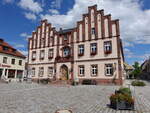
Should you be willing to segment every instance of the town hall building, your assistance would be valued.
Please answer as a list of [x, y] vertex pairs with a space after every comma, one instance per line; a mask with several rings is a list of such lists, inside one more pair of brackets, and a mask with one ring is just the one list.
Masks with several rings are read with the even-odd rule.
[[120, 85], [123, 84], [124, 78], [124, 58], [122, 44], [120, 37], [119, 20], [112, 20], [110, 15], [105, 15], [103, 10], [97, 10], [97, 5], [92, 6], [88, 7], [88, 13], [83, 15], [81, 21], [78, 21], [76, 27], [69, 29], [60, 29], [58, 32], [52, 25], [52, 24], [47, 22], [47, 20], [42, 20], [41, 23], [33, 33], [31, 38], [29, 38], [28, 49], [29, 54], [28, 57], [28, 65], [32, 73], [30, 73], [33, 80], [38, 80], [48, 78], [54, 81], [58, 80], [67, 81], [77, 81], [81, 83], [85, 80], [94, 80], [100, 84], [106, 83], [104, 84], [110, 84], [112, 83]]

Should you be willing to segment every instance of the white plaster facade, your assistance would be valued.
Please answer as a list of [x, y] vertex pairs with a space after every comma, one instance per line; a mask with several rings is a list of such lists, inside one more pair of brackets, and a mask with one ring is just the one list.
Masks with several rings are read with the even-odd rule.
[[[6, 79], [12, 81], [18, 81], [19, 79], [23, 79], [24, 75], [25, 65], [25, 58], [20, 57], [11, 55], [9, 54], [1, 53], [0, 51], [0, 77], [2, 80], [4, 76], [5, 78]], [[12, 59], [15, 59], [15, 63], [13, 65], [12, 63]], [[7, 61], [5, 62], [3, 61], [5, 57], [6, 59], [7, 57]]]

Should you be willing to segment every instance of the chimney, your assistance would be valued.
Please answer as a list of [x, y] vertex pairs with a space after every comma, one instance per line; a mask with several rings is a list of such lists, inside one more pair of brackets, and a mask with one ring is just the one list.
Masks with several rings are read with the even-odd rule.
[[3, 43], [4, 41], [1, 37], [0, 39], [0, 43]]
[[60, 32], [61, 31], [64, 29], [60, 28]]

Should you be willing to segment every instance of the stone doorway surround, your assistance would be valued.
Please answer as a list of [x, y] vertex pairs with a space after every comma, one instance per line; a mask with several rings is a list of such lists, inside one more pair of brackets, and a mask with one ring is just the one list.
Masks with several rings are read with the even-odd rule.
[[70, 110], [58, 110], [54, 113], [74, 113]]
[[64, 63], [60, 68], [60, 79], [65, 81], [66, 80], [70, 79], [69, 78], [68, 68]]

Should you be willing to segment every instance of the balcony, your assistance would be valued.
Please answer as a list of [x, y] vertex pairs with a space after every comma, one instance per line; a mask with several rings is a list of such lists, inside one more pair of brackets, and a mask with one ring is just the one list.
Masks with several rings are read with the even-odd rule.
[[73, 61], [73, 56], [69, 55], [65, 57], [57, 56], [55, 59], [56, 62], [69, 62]]

